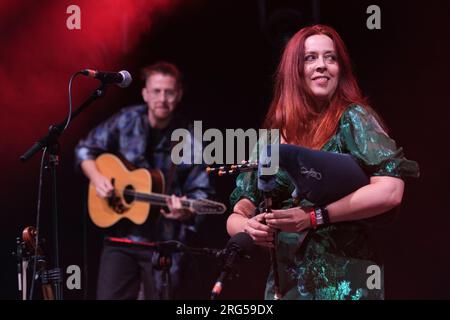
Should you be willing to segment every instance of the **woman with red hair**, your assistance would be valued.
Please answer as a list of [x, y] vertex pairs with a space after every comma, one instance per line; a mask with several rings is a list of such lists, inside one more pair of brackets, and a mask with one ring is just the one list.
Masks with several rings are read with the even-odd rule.
[[276, 187], [272, 194], [273, 212], [254, 215], [257, 206], [263, 200], [261, 191], [257, 189], [257, 173], [242, 173], [237, 179], [236, 188], [230, 197], [234, 208], [227, 222], [227, 229], [230, 236], [240, 232], [247, 232], [259, 246], [276, 247], [277, 270], [271, 270], [266, 287], [266, 299], [280, 298], [287, 299], [384, 299], [384, 289], [381, 264], [377, 259], [368, 244], [367, 231], [374, 219], [368, 219], [382, 214], [400, 205], [403, 194], [405, 177], [419, 177], [418, 163], [406, 159], [402, 151], [388, 135], [380, 118], [368, 104], [361, 92], [351, 68], [350, 59], [344, 43], [336, 31], [329, 26], [315, 25], [302, 29], [293, 36], [285, 48], [277, 73], [273, 100], [266, 117], [265, 128], [280, 129], [282, 143], [295, 145], [315, 150], [351, 155], [368, 176], [369, 183], [346, 196], [322, 207], [301, 198], [300, 207], [291, 196], [295, 187], [286, 172], [281, 169], [276, 176]]

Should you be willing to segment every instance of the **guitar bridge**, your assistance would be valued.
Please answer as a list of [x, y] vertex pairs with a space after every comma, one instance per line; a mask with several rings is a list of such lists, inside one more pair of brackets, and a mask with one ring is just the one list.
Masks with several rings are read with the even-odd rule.
[[[111, 196], [108, 197], [108, 205], [117, 213], [121, 214], [125, 212], [126, 210], [126, 208], [123, 203], [121, 197], [118, 196], [116, 192], [116, 189], [113, 189]], [[111, 182], [114, 187], [115, 183], [115, 178], [112, 178], [111, 181]]]
[[121, 198], [116, 195], [115, 192], [114, 193], [112, 196], [108, 197], [108, 203], [111, 208], [117, 213], [121, 214], [125, 212], [126, 211], [126, 207], [123, 204]]

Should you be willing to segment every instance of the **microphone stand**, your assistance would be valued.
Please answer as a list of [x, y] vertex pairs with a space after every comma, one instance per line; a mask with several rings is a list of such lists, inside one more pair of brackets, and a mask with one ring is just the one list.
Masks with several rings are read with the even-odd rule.
[[198, 248], [190, 247], [178, 241], [172, 240], [156, 242], [152, 242], [136, 241], [123, 238], [111, 237], [107, 237], [105, 240], [111, 244], [122, 245], [127, 245], [133, 247], [138, 247], [147, 248], [152, 251], [152, 265], [158, 270], [162, 270], [162, 285], [163, 289], [162, 296], [163, 301], [172, 299], [170, 269], [172, 265], [172, 254], [181, 252], [182, 253], [197, 255], [212, 256], [217, 257], [221, 255], [221, 250], [208, 248]]
[[[273, 270], [274, 288], [274, 300], [281, 300], [282, 296], [280, 288], [280, 284], [278, 268], [277, 251], [277, 242], [279, 230], [276, 230], [274, 236], [273, 248], [270, 248], [270, 257], [271, 265]], [[272, 201], [271, 192], [263, 191], [263, 197], [264, 199], [261, 205], [261, 209], [259, 212], [258, 207], [254, 215], [261, 213], [268, 213], [272, 212]]]
[[233, 268], [234, 262], [239, 255], [237, 251], [232, 249], [229, 259], [226, 259], [222, 268], [222, 270], [218, 278], [215, 283], [213, 288], [211, 292], [210, 300], [216, 300], [220, 294], [221, 294], [224, 282], [227, 278], [231, 280], [233, 277], [238, 276], [237, 271], [237, 270]]
[[[53, 271], [58, 276], [52, 277], [55, 290], [56, 300], [63, 300], [62, 281], [62, 275], [60, 266], [59, 247], [58, 220], [57, 181], [57, 168], [60, 164], [59, 149], [59, 144], [58, 139], [64, 130], [68, 117], [66, 117], [63, 121], [56, 125], [50, 125], [48, 133], [40, 139], [21, 156], [20, 160], [24, 162], [30, 159], [36, 153], [45, 148], [49, 149], [48, 161], [48, 165], [46, 168], [50, 170], [52, 185], [52, 200], [53, 222], [53, 240], [54, 246], [53, 250], [54, 258], [54, 269], [49, 271]], [[75, 118], [95, 100], [103, 96], [106, 89], [106, 84], [102, 82], [101, 84], [81, 106], [72, 113], [71, 117], [72, 121]]]
[[[28, 160], [36, 153], [46, 147], [49, 147], [53, 145], [58, 144], [57, 140], [63, 131], [67, 121], [68, 117], [66, 117], [63, 121], [56, 125], [50, 125], [48, 134], [40, 139], [21, 156], [20, 155], [20, 160], [24, 162]], [[86, 108], [94, 101], [99, 98], [103, 96], [106, 89], [106, 84], [102, 82], [100, 86], [96, 89], [86, 101], [81, 104], [79, 108], [74, 111], [71, 116], [71, 121], [75, 118]]]

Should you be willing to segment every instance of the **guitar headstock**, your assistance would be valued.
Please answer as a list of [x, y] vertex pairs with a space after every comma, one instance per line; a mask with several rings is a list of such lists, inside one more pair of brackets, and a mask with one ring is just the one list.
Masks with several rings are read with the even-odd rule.
[[223, 214], [226, 210], [227, 209], [225, 205], [221, 203], [214, 201], [206, 199], [199, 199], [194, 201], [193, 206], [194, 211], [198, 214]]

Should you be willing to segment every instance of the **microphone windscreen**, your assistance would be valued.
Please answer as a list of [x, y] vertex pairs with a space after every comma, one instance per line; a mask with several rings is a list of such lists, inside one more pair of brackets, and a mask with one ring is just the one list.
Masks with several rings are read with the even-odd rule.
[[128, 71], [124, 70], [123, 70], [118, 73], [123, 77], [123, 81], [122, 82], [118, 84], [118, 86], [123, 88], [127, 87], [131, 84], [132, 80], [132, 76], [131, 75]]
[[254, 243], [253, 239], [248, 234], [244, 232], [240, 232], [231, 237], [227, 244], [227, 248], [231, 248], [233, 247], [238, 248], [238, 249], [241, 253], [245, 253], [251, 251], [252, 248]]

